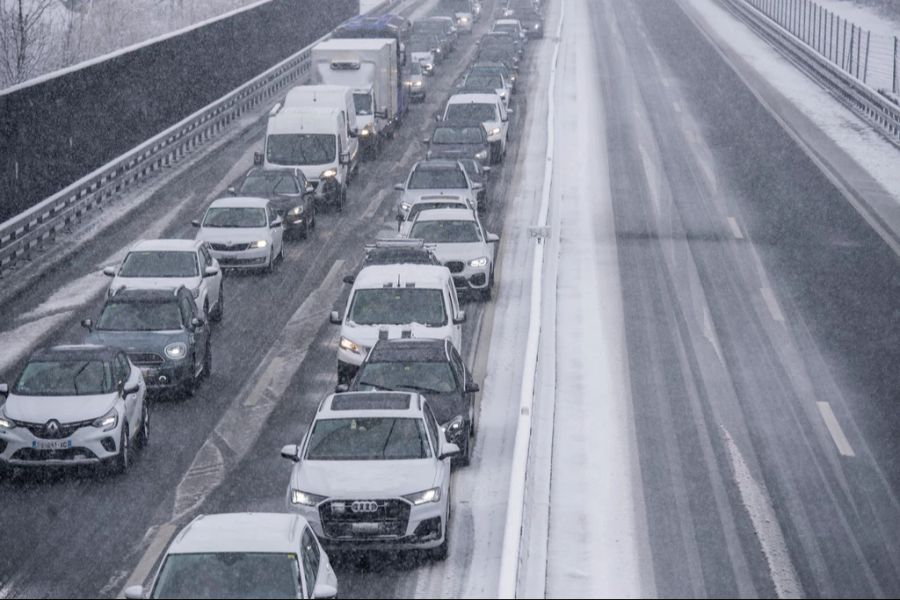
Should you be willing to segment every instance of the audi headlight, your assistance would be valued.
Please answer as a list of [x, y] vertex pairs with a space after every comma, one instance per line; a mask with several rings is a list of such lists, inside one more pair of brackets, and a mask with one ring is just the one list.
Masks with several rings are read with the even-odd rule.
[[299, 505], [311, 507], [314, 507], [326, 499], [326, 497], [301, 491], [296, 489], [291, 489], [291, 505]]
[[0, 408], [0, 429], [7, 430], [11, 430], [16, 428], [16, 424], [13, 420], [8, 418], [2, 408]]
[[441, 498], [441, 487], [436, 487], [434, 488], [417, 493], [404, 496], [402, 497], [410, 502], [415, 506], [418, 506], [426, 503], [439, 502]]
[[294, 215], [298, 215], [302, 214], [303, 210], [303, 206], [297, 206], [290, 209], [289, 214]]
[[101, 429], [104, 431], [109, 431], [113, 429], [117, 426], [119, 417], [118, 418], [118, 413], [115, 409], [111, 409], [108, 413], [92, 422], [92, 426], [96, 428]]
[[484, 150], [477, 152], [474, 156], [475, 160], [483, 161], [487, 159], [488, 157], [488, 152], [485, 150]]
[[258, 241], [254, 241], [249, 244], [249, 248], [254, 249], [264, 248], [268, 246], [268, 242], [265, 240], [256, 240]]
[[321, 179], [328, 179], [336, 177], [337, 173], [336, 169], [332, 168], [330, 168], [323, 171], [320, 176]]
[[488, 135], [491, 136], [495, 136], [500, 134], [501, 132], [501, 128], [499, 127], [494, 127], [489, 131]]
[[487, 266], [488, 262], [488, 257], [481, 257], [476, 259], [469, 261], [469, 266], [475, 268], [483, 268]]
[[361, 347], [350, 339], [341, 336], [340, 344], [340, 348], [356, 354], [362, 354]]
[[183, 343], [179, 342], [170, 344], [165, 348], [165, 353], [167, 357], [173, 360], [180, 360], [185, 358], [187, 354], [187, 346]]

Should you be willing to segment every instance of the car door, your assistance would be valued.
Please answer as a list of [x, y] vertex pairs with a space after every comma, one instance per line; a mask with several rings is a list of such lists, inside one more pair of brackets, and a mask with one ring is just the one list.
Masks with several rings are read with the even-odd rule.
[[508, 120], [508, 111], [499, 98], [495, 106], [495, 110], [499, 112], [499, 119], [501, 123], [501, 131], [503, 148], [505, 151], [508, 139], [508, 129], [509, 125]]
[[283, 224], [281, 224], [276, 227], [272, 227], [272, 224], [279, 218], [276, 212], [271, 207], [267, 207], [266, 211], [268, 216], [269, 229], [272, 242], [272, 255], [277, 256], [281, 250], [283, 242]]
[[466, 392], [466, 386], [471, 379], [469, 372], [456, 348], [451, 346], [449, 349], [450, 365], [453, 372], [457, 379], [457, 382], [465, 400], [469, 413], [466, 417], [470, 420], [470, 423], [474, 421], [474, 405], [472, 393]]
[[[205, 286], [210, 308], [219, 305], [222, 287], [222, 271], [217, 262], [209, 252], [206, 244], [202, 244], [199, 249], [199, 257], [200, 259], [202, 280], [201, 287]], [[206, 276], [205, 272], [207, 268], [213, 268], [219, 271], [216, 276]]]
[[[193, 301], [189, 298], [190, 294], [181, 288], [178, 299], [179, 307], [183, 316], [185, 328], [188, 332], [189, 344], [189, 351], [194, 357], [194, 362], [193, 367], [196, 372], [198, 365], [202, 365], [205, 359], [206, 343], [208, 335], [208, 325], [206, 322], [206, 317]], [[200, 318], [204, 323], [199, 327], [193, 327], [192, 322], [193, 318]]]
[[[136, 376], [129, 361], [123, 352], [116, 353], [114, 366], [115, 370], [117, 383], [120, 389], [131, 387], [138, 382], [141, 377], [139, 371]], [[139, 396], [141, 392], [135, 394], [123, 394], [124, 410], [126, 421], [129, 425], [129, 430], [132, 435], [136, 432], [135, 425], [138, 421], [139, 413]]]
[[304, 529], [301, 539], [300, 555], [305, 589], [304, 598], [313, 598], [316, 584], [319, 576], [321, 557], [319, 550], [318, 544], [315, 537], [307, 525]]

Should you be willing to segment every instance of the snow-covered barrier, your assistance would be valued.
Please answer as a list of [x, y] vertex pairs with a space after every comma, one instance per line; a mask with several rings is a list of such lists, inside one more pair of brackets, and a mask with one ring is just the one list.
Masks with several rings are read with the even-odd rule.
[[[843, 66], [834, 62], [800, 37], [795, 34], [789, 20], [782, 25], [775, 12], [771, 17], [767, 10], [772, 6], [785, 6], [789, 15], [792, 6], [798, 5], [794, 19], [802, 31], [807, 29], [813, 32], [817, 22], [820, 27], [825, 17], [810, 17], [808, 24], [804, 12], [814, 3], [798, 0], [792, 0], [776, 3], [759, 0], [718, 0], [759, 35], [768, 41], [809, 76], [827, 89], [839, 100], [870, 123], [894, 144], [900, 147], [900, 106], [893, 99], [867, 85], [854, 74], [860, 72], [858, 67], [852, 68], [847, 66], [859, 62], [860, 50], [855, 60], [845, 59]], [[811, 32], [810, 40], [820, 39]], [[858, 36], [855, 45], [862, 47]]]
[[60, 73], [52, 74], [0, 93], [0, 219], [8, 219], [0, 225], [0, 276], [14, 262], [91, 208], [173, 162], [215, 136], [244, 113], [306, 77], [309, 69], [309, 46], [340, 23], [359, 12], [359, 0], [265, 0], [247, 8]]

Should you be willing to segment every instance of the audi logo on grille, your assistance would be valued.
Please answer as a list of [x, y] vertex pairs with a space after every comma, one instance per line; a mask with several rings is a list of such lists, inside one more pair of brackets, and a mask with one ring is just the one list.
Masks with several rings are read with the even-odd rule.
[[373, 501], [354, 501], [351, 505], [351, 510], [355, 513], [370, 513], [377, 512], [378, 508], [377, 502]]

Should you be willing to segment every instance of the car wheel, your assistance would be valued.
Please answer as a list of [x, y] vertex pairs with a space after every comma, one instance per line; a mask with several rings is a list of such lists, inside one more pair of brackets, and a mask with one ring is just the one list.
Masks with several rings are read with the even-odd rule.
[[316, 205], [317, 204], [313, 203], [310, 206], [311, 215], [312, 215], [311, 219], [312, 223], [312, 228], [315, 229], [317, 224], [317, 210]]
[[145, 400], [142, 411], [141, 422], [141, 428], [137, 440], [137, 445], [141, 448], [146, 448], [150, 443], [150, 410], [149, 405]]
[[269, 260], [265, 268], [265, 272], [269, 274], [273, 273], [275, 270], [276, 255], [275, 257], [274, 252], [270, 252]]
[[304, 240], [309, 238], [311, 234], [312, 222], [311, 217], [308, 217], [305, 222], [302, 232], [302, 237]]
[[119, 448], [119, 454], [115, 457], [114, 464], [114, 469], [116, 473], [121, 474], [125, 473], [130, 466], [131, 461], [130, 452], [130, 443], [128, 426], [127, 423], [122, 426]]
[[213, 312], [210, 316], [211, 320], [216, 322], [220, 322], [224, 315], [225, 300], [224, 291], [224, 285], [220, 284], [219, 288], [218, 299], [215, 310]]
[[472, 439], [471, 430], [467, 428], [466, 432], [458, 461], [458, 465], [464, 467], [470, 465], [472, 448]]
[[196, 357], [194, 356], [191, 362], [191, 372], [182, 385], [182, 392], [185, 397], [193, 397], [198, 384], [198, 379], [196, 365]]

